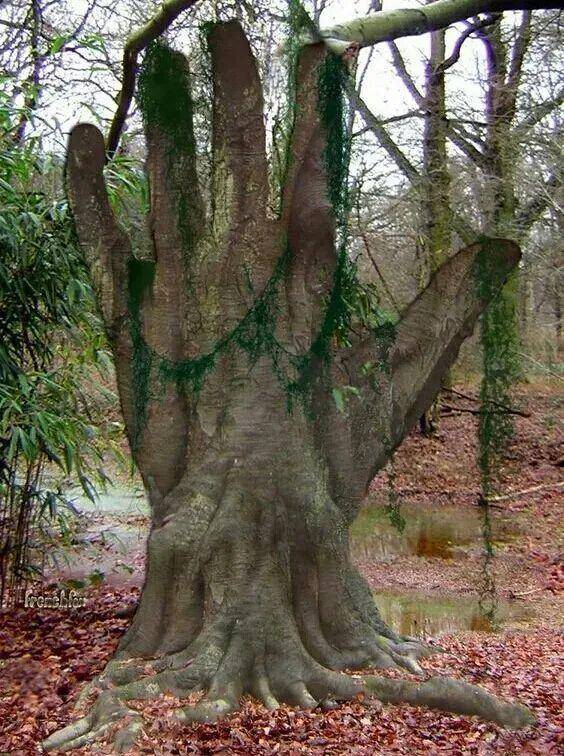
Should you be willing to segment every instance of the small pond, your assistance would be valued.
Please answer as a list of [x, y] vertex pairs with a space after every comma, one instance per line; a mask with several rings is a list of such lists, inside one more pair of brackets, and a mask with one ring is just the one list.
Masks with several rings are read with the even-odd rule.
[[[439, 637], [441, 635], [466, 630], [493, 632], [495, 629], [485, 616], [481, 614], [477, 599], [473, 596], [461, 595], [454, 598], [436, 598], [426, 595], [399, 595], [389, 592], [374, 595], [380, 612], [385, 622], [402, 635]], [[512, 624], [525, 622], [531, 617], [530, 612], [520, 605], [514, 605], [501, 601], [497, 608], [497, 622], [502, 625], [508, 623]]]
[[[401, 514], [405, 521], [405, 529], [401, 532], [391, 523], [387, 506], [380, 504], [367, 504], [361, 511], [351, 531], [351, 549], [356, 556], [382, 560], [399, 555], [405, 556], [411, 555], [444, 559], [455, 559], [468, 551], [481, 548], [481, 518], [479, 508], [420, 505], [405, 503], [401, 505]], [[494, 542], [504, 543], [515, 536], [515, 525], [509, 521], [494, 516]]]

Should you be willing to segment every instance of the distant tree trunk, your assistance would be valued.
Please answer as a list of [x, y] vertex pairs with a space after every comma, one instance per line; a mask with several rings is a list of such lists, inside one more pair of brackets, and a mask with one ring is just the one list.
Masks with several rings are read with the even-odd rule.
[[[206, 223], [198, 187], [187, 63], [180, 54], [158, 48], [146, 58], [141, 101], [145, 113], [151, 204], [149, 222], [155, 258], [144, 262], [133, 259], [129, 241], [112, 215], [103, 181], [104, 143], [95, 126], [79, 125], [71, 132], [67, 167], [69, 196], [114, 353], [120, 398], [128, 436], [151, 503], [152, 523], [148, 544], [146, 577], [138, 611], [112, 662], [97, 683], [104, 689], [90, 715], [45, 741], [46, 748], [78, 746], [96, 739], [107, 722], [130, 713], [122, 702], [170, 691], [181, 696], [203, 688], [207, 698], [178, 715], [184, 720], [213, 720], [235, 708], [242, 693], [250, 692], [272, 708], [282, 701], [305, 706], [365, 691], [364, 680], [337, 673], [347, 668], [404, 667], [417, 672], [421, 645], [404, 640], [383, 622], [368, 587], [350, 559], [348, 532], [371, 480], [432, 400], [441, 380], [487, 302], [478, 297], [473, 272], [480, 245], [465, 248], [443, 265], [399, 321], [392, 345], [379, 343], [369, 330], [355, 336], [351, 347], [336, 348], [331, 314], [344, 274], [335, 248], [334, 185], [329, 184], [328, 128], [319, 111], [320, 73], [328, 61], [324, 45], [307, 46], [300, 56], [297, 77], [297, 106], [280, 216], [274, 218], [269, 208], [262, 93], [255, 61], [239, 23], [216, 24], [209, 36], [213, 83], [213, 203]], [[384, 700], [409, 700], [477, 714], [518, 726], [529, 720], [523, 710], [464, 684], [437, 680], [406, 688], [382, 681], [378, 695]], [[497, 241], [498, 288], [520, 257], [515, 244]], [[357, 389], [344, 414], [336, 408], [332, 389], [347, 386]], [[307, 387], [305, 407], [288, 412], [288, 398]], [[281, 374], [286, 359], [294, 369], [290, 387]]]
[[[445, 73], [442, 67], [446, 55], [445, 38], [445, 30], [439, 30], [430, 35], [430, 54], [427, 64], [424, 101], [425, 115], [422, 186], [424, 195], [424, 258], [428, 267], [427, 279], [450, 257], [452, 242], [452, 217], [450, 195], [450, 174], [447, 156], [447, 127], [445, 81]], [[427, 436], [433, 435], [438, 431], [440, 423], [440, 396], [437, 396], [430, 409], [420, 417], [420, 427], [423, 434]]]
[[561, 273], [564, 259], [564, 214], [561, 209], [564, 197], [564, 193], [561, 188], [559, 199], [560, 201], [559, 206], [555, 213], [556, 217], [556, 226], [559, 231], [559, 243], [557, 243], [553, 251], [553, 255], [554, 279], [552, 287], [553, 295], [553, 309], [555, 321], [555, 348], [557, 359], [564, 345], [562, 338], [563, 296], [561, 283], [562, 277]]
[[533, 283], [531, 277], [531, 272], [530, 267], [526, 266], [521, 270], [519, 292], [519, 330], [524, 344], [528, 346], [530, 333], [531, 316], [534, 310], [533, 293]]
[[515, 118], [518, 89], [522, 74], [523, 61], [530, 41], [530, 23], [531, 13], [523, 13], [520, 27], [508, 62], [508, 48], [502, 37], [501, 22], [497, 22], [487, 31], [481, 33], [486, 45], [488, 73], [488, 79], [486, 99], [486, 113], [487, 129], [486, 144], [487, 178], [489, 185], [487, 204], [484, 210], [486, 233], [495, 231], [515, 234], [516, 230], [515, 165], [515, 143], [512, 133], [513, 123]]
[[30, 63], [31, 71], [23, 87], [24, 100], [19, 119], [13, 134], [13, 140], [16, 145], [23, 142], [26, 129], [39, 102], [41, 85], [41, 73], [46, 57], [40, 53], [40, 36], [42, 28], [42, 11], [38, 0], [31, 0], [29, 15], [30, 21], [30, 48], [31, 58]]
[[[485, 153], [486, 205], [483, 209], [484, 231], [488, 235], [502, 234], [519, 239], [525, 235], [525, 230], [519, 227], [517, 219], [517, 206], [515, 188], [515, 141], [512, 133], [516, 112], [518, 91], [523, 71], [523, 64], [530, 41], [531, 12], [524, 12], [510, 52], [502, 36], [501, 20], [481, 32], [486, 49], [488, 77], [486, 96], [486, 119], [487, 127]], [[519, 279], [516, 270], [499, 295], [504, 303], [506, 315], [506, 329], [513, 331], [515, 340], [519, 339]]]

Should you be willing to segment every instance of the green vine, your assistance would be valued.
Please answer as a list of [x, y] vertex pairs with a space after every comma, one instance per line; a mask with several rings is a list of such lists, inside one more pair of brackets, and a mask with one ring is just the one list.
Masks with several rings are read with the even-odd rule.
[[490, 303], [482, 316], [481, 333], [483, 372], [480, 394], [481, 404], [478, 427], [478, 460], [481, 477], [481, 493], [478, 501], [482, 514], [482, 531], [484, 550], [480, 604], [481, 614], [495, 626], [497, 602], [493, 565], [494, 552], [492, 540], [492, 526], [489, 500], [496, 490], [501, 458], [514, 431], [512, 416], [504, 407], [511, 407], [511, 387], [520, 374], [518, 355], [519, 340], [515, 307], [515, 298], [512, 291], [513, 280], [504, 285], [507, 272], [495, 249], [495, 241], [484, 237], [480, 240], [481, 248], [476, 261], [475, 274], [477, 293], [480, 298]]
[[210, 351], [194, 359], [175, 361], [160, 359], [160, 375], [166, 381], [176, 381], [186, 386], [196, 395], [200, 392], [207, 377], [214, 368], [220, 355], [230, 348], [237, 348], [247, 355], [250, 366], [254, 365], [261, 356], [266, 355], [270, 356], [277, 375], [282, 379], [280, 364], [282, 355], [286, 350], [274, 335], [279, 309], [277, 300], [280, 283], [286, 275], [290, 256], [288, 247], [285, 252], [278, 260], [272, 274], [263, 291], [239, 323], [228, 333], [216, 342]]
[[[136, 423], [133, 447], [137, 447], [140, 433], [145, 425], [152, 370], [156, 370], [163, 383], [174, 382], [194, 395], [198, 394], [221, 356], [229, 349], [236, 349], [246, 355], [251, 367], [262, 357], [269, 357], [274, 372], [285, 391], [289, 412], [297, 403], [309, 412], [313, 380], [322, 366], [330, 364], [332, 348], [349, 344], [349, 334], [354, 323], [359, 322], [373, 331], [385, 346], [384, 353], [394, 339], [394, 326], [390, 317], [379, 309], [375, 292], [358, 281], [356, 266], [347, 253], [349, 212], [348, 177], [350, 153], [350, 138], [347, 130], [344, 85], [348, 71], [339, 56], [328, 54], [320, 67], [318, 82], [318, 108], [326, 133], [325, 163], [328, 195], [332, 206], [338, 233], [338, 250], [331, 292], [328, 296], [320, 328], [308, 351], [300, 355], [291, 354], [276, 336], [276, 327], [281, 309], [279, 301], [280, 285], [287, 275], [292, 252], [287, 244], [266, 285], [239, 323], [215, 343], [209, 351], [192, 359], [174, 361], [156, 354], [143, 339], [140, 318], [142, 300], [153, 281], [155, 264], [132, 259], [129, 268], [129, 302], [130, 330], [133, 347], [133, 377]], [[186, 155], [193, 157], [194, 142], [190, 124], [193, 109], [186, 65], [181, 57], [161, 42], [155, 42], [148, 48], [140, 75], [138, 96], [146, 129], [159, 128], [168, 139], [169, 167], [174, 179], [179, 157]], [[293, 62], [289, 66], [290, 90], [294, 104], [297, 50], [292, 50]], [[290, 2], [295, 11], [293, 40], [298, 25], [305, 23], [300, 3]], [[177, 214], [185, 214], [186, 202], [179, 196]], [[186, 238], [188, 249], [194, 240]]]

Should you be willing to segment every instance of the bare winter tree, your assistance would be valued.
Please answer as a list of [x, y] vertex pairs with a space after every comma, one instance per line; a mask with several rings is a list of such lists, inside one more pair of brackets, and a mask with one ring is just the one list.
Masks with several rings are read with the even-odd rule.
[[[452, 232], [467, 241], [479, 233], [508, 236], [524, 246], [524, 259], [519, 270], [519, 292], [516, 279], [504, 292], [508, 300], [512, 297], [521, 314], [521, 339], [538, 346], [540, 339], [532, 337], [532, 328], [542, 329], [538, 306], [543, 307], [544, 281], [552, 279], [550, 255], [558, 245], [558, 239], [548, 240], [549, 216], [559, 215], [558, 198], [561, 191], [561, 160], [552, 147], [560, 142], [558, 112], [563, 100], [557, 53], [558, 28], [554, 12], [524, 13], [505, 19], [495, 12], [466, 21], [447, 54], [444, 49], [437, 55], [442, 31], [433, 32], [422, 90], [394, 41], [388, 42], [395, 71], [416, 108], [384, 121], [368, 108], [357, 85], [356, 91], [351, 87], [349, 96], [367, 126], [358, 134], [370, 133], [411, 187], [410, 196], [420, 200], [422, 233], [416, 248], [421, 268], [432, 271], [437, 255], [449, 250], [448, 237]], [[464, 100], [445, 99], [444, 76], [456, 66], [471, 38], [482, 40], [475, 48], [483, 67], [484, 104], [477, 111]], [[402, 146], [389, 127], [415, 118], [424, 120], [422, 159], [418, 160], [417, 151]], [[385, 264], [383, 250], [376, 253], [377, 265]], [[433, 415], [433, 407], [423, 419], [429, 428], [428, 418]], [[538, 246], [541, 225], [543, 243]], [[426, 274], [421, 277], [424, 286]]]
[[[364, 692], [389, 702], [404, 701], [482, 716], [510, 727], [530, 723], [531, 715], [519, 705], [499, 701], [484, 690], [442, 677], [419, 683], [342, 673], [350, 668], [400, 667], [419, 672], [418, 658], [430, 649], [400, 636], [382, 621], [369, 589], [349, 557], [348, 533], [370, 481], [436, 395], [443, 374], [455, 360], [459, 347], [519, 259], [517, 245], [500, 239], [468, 246], [439, 267], [425, 290], [402, 314], [394, 329], [387, 322], [374, 331], [350, 319], [346, 303], [355, 284], [337, 232], [346, 178], [340, 136], [340, 54], [385, 39], [432, 30], [488, 8], [487, 3], [442, 1], [421, 9], [378, 13], [323, 33], [305, 25], [294, 81], [295, 106], [280, 213], [270, 211], [261, 82], [250, 46], [239, 21], [219, 22], [207, 28], [213, 90], [213, 167], [211, 207], [205, 211], [198, 186], [189, 69], [185, 58], [159, 42], [147, 49], [139, 84], [139, 98], [144, 114], [151, 202], [148, 224], [153, 244], [152, 260], [137, 260], [110, 207], [102, 175], [107, 152], [101, 133], [90, 124], [76, 126], [70, 136], [67, 168], [69, 196], [114, 355], [121, 403], [129, 440], [153, 509], [145, 583], [137, 613], [113, 660], [95, 684], [98, 695], [90, 714], [45, 740], [45, 749], [78, 747], [97, 739], [116, 719], [127, 718], [116, 739], [119, 747], [129, 745], [142, 725], [126, 702], [170, 692], [181, 697], [200, 689], [205, 695], [199, 704], [179, 711], [182, 721], [212, 721], [234, 710], [245, 692], [272, 708], [282, 701], [308, 707]], [[129, 76], [131, 61], [189, 3], [169, 2], [127, 47], [123, 65]], [[112, 149], [130, 99], [131, 87], [124, 84], [119, 114], [111, 132]], [[476, 285], [475, 269], [485, 253], [490, 274], [486, 287]], [[333, 399], [352, 395], [343, 408]]]

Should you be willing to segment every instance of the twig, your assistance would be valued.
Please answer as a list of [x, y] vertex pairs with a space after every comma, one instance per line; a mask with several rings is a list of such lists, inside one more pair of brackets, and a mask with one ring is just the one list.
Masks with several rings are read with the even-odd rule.
[[391, 303], [397, 312], [401, 311], [384, 277], [372, 253], [365, 233], [361, 233], [361, 237], [367, 254], [376, 272]]
[[518, 491], [511, 492], [501, 495], [491, 497], [487, 500], [490, 502], [500, 501], [515, 498], [549, 488], [564, 488], [564, 481], [561, 482], [556, 482], [545, 484], [543, 484], [526, 489]]
[[462, 47], [464, 43], [472, 34], [481, 29], [496, 23], [500, 18], [502, 14], [491, 14], [471, 25], [460, 35], [453, 49], [451, 56], [443, 61], [437, 68], [438, 71], [445, 71], [456, 63], [457, 63], [460, 57]]
[[[450, 412], [463, 413], [469, 413], [478, 416], [486, 413], [483, 409], [465, 408], [442, 403], [440, 407]], [[520, 411], [503, 408], [497, 409], [497, 414], [511, 414], [523, 416], [524, 415]], [[488, 410], [488, 414], [490, 414]]]
[[[487, 403], [492, 404], [509, 413], [518, 415], [527, 418], [531, 417], [530, 413], [511, 408], [504, 404], [488, 398]], [[454, 394], [455, 395], [470, 401], [479, 402], [480, 398], [470, 395], [469, 395], [454, 389], [442, 386], [441, 391]]]
[[522, 597], [543, 591], [546, 588], [542, 587], [536, 587], [538, 588], [530, 589], [530, 590], [518, 593], [514, 593], [513, 591], [510, 591], [510, 597], [513, 598], [522, 598]]
[[542, 363], [536, 360], [530, 355], [523, 352], [518, 352], [519, 356], [523, 357], [533, 363], [542, 368], [542, 370], [549, 374], [560, 381], [564, 381], [564, 378], [559, 374], [552, 370], [548, 367]]

